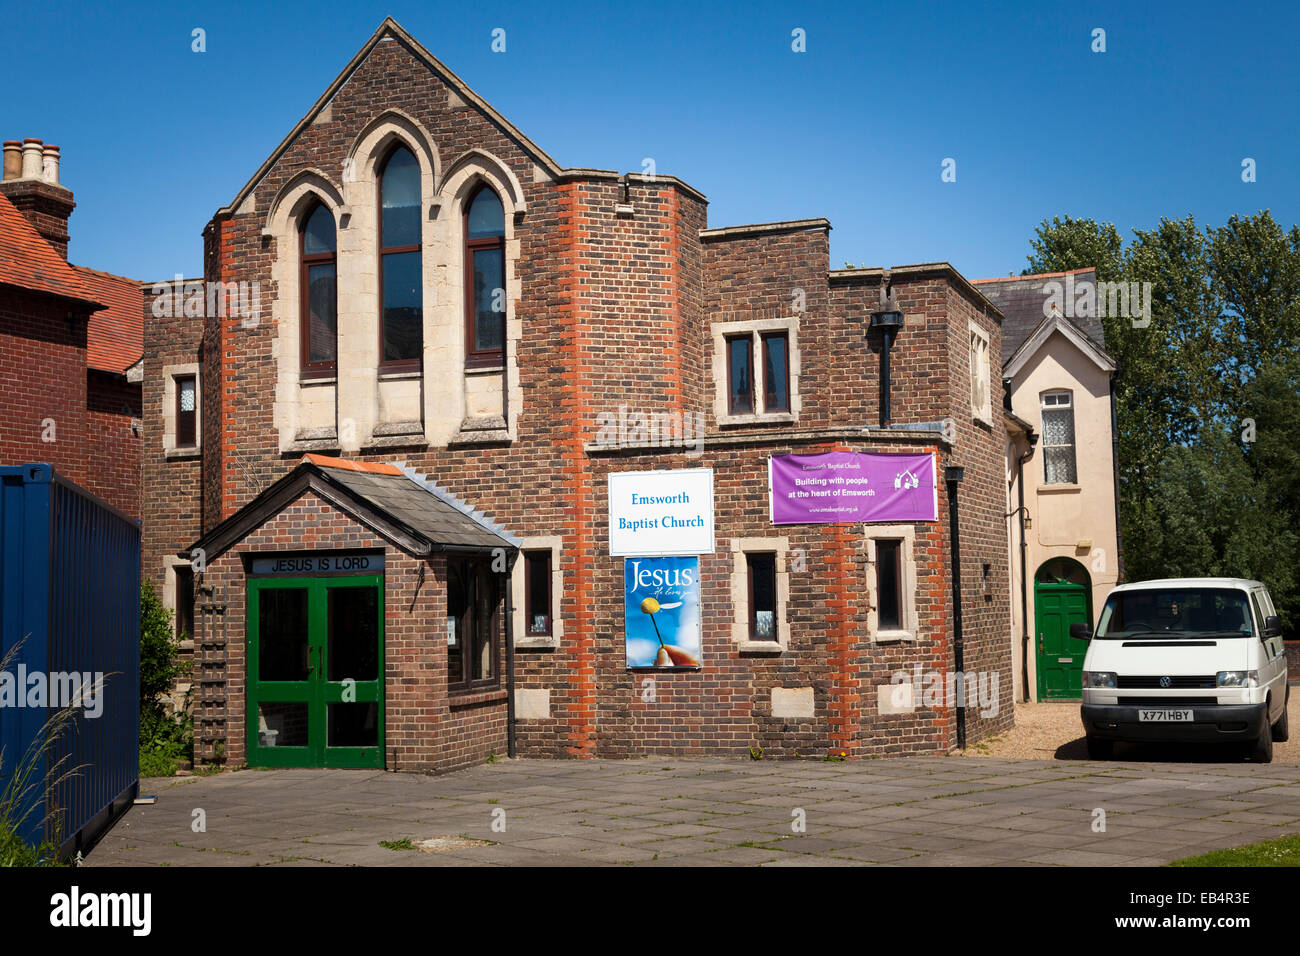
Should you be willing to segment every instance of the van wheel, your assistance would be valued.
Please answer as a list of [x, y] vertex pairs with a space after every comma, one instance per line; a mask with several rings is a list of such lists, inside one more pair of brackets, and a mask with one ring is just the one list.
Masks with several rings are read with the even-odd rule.
[[1108, 760], [1112, 757], [1114, 744], [1113, 741], [1088, 736], [1086, 739], [1087, 750], [1089, 758], [1093, 760]]
[[1289, 686], [1286, 692], [1286, 698], [1281, 718], [1272, 726], [1271, 731], [1272, 740], [1276, 742], [1286, 742], [1289, 738]]
[[1270, 728], [1266, 728], [1251, 749], [1250, 758], [1252, 762], [1264, 764], [1271, 763], [1273, 758], [1273, 736]]

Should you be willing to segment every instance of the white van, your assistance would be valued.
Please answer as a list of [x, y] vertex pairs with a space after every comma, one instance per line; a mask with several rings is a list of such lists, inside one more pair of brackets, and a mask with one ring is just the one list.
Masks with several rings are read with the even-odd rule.
[[1072, 624], [1070, 635], [1090, 641], [1083, 666], [1081, 714], [1090, 758], [1108, 759], [1115, 741], [1240, 742], [1255, 762], [1271, 762], [1274, 741], [1287, 741], [1287, 671], [1280, 620], [1265, 586], [1258, 581], [1224, 578], [1190, 578], [1146, 581], [1117, 587], [1109, 593], [1093, 635], [1084, 624]]

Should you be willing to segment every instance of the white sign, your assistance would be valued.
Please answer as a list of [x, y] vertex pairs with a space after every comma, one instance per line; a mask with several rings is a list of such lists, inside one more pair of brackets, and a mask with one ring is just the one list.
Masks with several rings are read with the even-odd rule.
[[697, 555], [714, 552], [713, 469], [685, 469], [642, 472], [611, 473], [608, 477], [608, 503], [610, 555], [617, 556]]

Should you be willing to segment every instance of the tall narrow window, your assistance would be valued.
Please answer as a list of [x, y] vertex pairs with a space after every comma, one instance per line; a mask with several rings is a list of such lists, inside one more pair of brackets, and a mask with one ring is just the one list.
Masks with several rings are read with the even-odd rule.
[[752, 339], [750, 335], [727, 338], [728, 400], [729, 414], [751, 414], [754, 409], [752, 362]]
[[336, 282], [337, 260], [335, 223], [331, 212], [319, 202], [304, 220], [300, 233], [300, 282], [301, 368], [303, 377], [335, 375], [337, 351], [337, 303]]
[[971, 322], [970, 327], [970, 375], [972, 416], [991, 424], [992, 417], [991, 402], [991, 373], [988, 335], [980, 328]]
[[1075, 422], [1072, 404], [1072, 393], [1068, 391], [1046, 392], [1042, 397], [1042, 434], [1045, 480], [1047, 484], [1067, 483], [1072, 484], [1077, 482], [1075, 438]]
[[776, 555], [771, 553], [751, 553], [746, 555], [749, 582], [750, 626], [750, 640], [776, 640]]
[[506, 310], [505, 273], [505, 234], [504, 211], [500, 199], [492, 189], [483, 184], [469, 199], [465, 207], [465, 243], [466, 357], [468, 366], [490, 367], [503, 364], [504, 354]]
[[390, 371], [419, 369], [422, 352], [423, 290], [421, 260], [420, 169], [415, 156], [406, 147], [399, 147], [390, 154], [382, 168], [379, 179], [380, 207], [380, 331], [381, 367]]
[[194, 610], [193, 568], [188, 565], [176, 565], [174, 569], [175, 601], [175, 614], [174, 618], [175, 634], [178, 640], [185, 640], [194, 638], [193, 614]]
[[551, 552], [547, 550], [525, 552], [525, 611], [528, 636], [550, 636], [552, 632], [551, 587]]
[[479, 559], [453, 559], [448, 562], [447, 614], [448, 618], [448, 684], [452, 689], [466, 690], [495, 685], [497, 681], [496, 647], [498, 634], [500, 597], [499, 576], [491, 571], [491, 561]]
[[176, 403], [175, 425], [176, 431], [176, 447], [194, 447], [196, 443], [196, 410], [197, 400], [196, 377], [192, 375], [180, 376], [175, 379]]
[[784, 331], [762, 334], [764, 408], [765, 412], [789, 412], [789, 403], [788, 335]]
[[876, 565], [877, 625], [880, 630], [895, 630], [902, 628], [901, 553], [901, 542], [897, 540], [883, 540], [876, 540]]

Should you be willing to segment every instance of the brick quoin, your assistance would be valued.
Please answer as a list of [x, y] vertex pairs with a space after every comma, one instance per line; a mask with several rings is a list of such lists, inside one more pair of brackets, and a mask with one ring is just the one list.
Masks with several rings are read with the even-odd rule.
[[[298, 253], [263, 230], [280, 194], [303, 169], [322, 171], [337, 189], [353, 144], [384, 111], [397, 110], [427, 134], [444, 170], [475, 149], [496, 158], [519, 182], [527, 210], [512, 221], [519, 295], [508, 306], [523, 328], [515, 350], [520, 400], [512, 438], [437, 446], [418, 439], [321, 452], [367, 463], [405, 462], [517, 536], [559, 536], [563, 634], [555, 647], [517, 647], [516, 686], [550, 693], [550, 717], [517, 721], [518, 752], [523, 756], [597, 757], [696, 756], [747, 757], [754, 747], [773, 757], [867, 756], [949, 752], [956, 743], [956, 713], [949, 707], [880, 715], [877, 692], [898, 672], [952, 670], [952, 607], [947, 502], [939, 488], [939, 520], [915, 524], [917, 641], [878, 643], [868, 629], [867, 533], [862, 524], [773, 526], [769, 518], [767, 461], [773, 455], [844, 451], [936, 454], [939, 476], [948, 463], [966, 468], [960, 488], [964, 635], [967, 670], [999, 674], [1000, 707], [987, 718], [967, 709], [967, 739], [973, 743], [1011, 727], [1013, 694], [1005, 501], [1005, 436], [995, 395], [995, 428], [971, 418], [968, 324], [975, 321], [990, 337], [991, 382], [1000, 382], [1000, 313], [944, 262], [895, 268], [889, 278], [907, 319], [891, 355], [896, 430], [878, 429], [880, 334], [868, 328], [883, 277], [881, 270], [830, 270], [828, 222], [816, 220], [732, 230], [709, 230], [705, 197], [675, 178], [559, 168], [475, 102], [387, 20], [380, 36], [332, 94], [327, 112], [311, 116], [237, 203], [215, 216], [204, 232], [204, 279], [260, 283], [263, 313], [253, 328], [235, 318], [161, 319], [146, 309], [145, 573], [162, 582], [167, 562], [294, 468], [306, 449], [282, 451], [276, 420], [278, 353], [273, 267]], [[451, 700], [446, 689], [446, 560], [423, 558], [428, 589], [413, 598], [408, 589], [420, 562], [322, 502], [302, 500], [284, 509], [209, 566], [202, 583], [226, 609], [225, 643], [197, 649], [223, 698], [204, 705], [203, 754], [243, 755], [244, 559], [257, 552], [377, 548], [386, 554], [388, 769], [441, 772], [505, 752], [505, 694]], [[700, 556], [703, 667], [699, 672], [629, 673], [624, 659], [623, 558], [609, 555], [606, 490], [610, 472], [703, 467], [714, 470], [716, 552]], [[714, 325], [761, 319], [796, 319], [800, 357], [798, 421], [729, 425], [715, 419]], [[789, 649], [775, 655], [742, 652], [732, 636], [733, 539], [783, 536], [807, 564], [789, 575]], [[672, 446], [593, 450], [599, 415], [622, 406], [647, 413], [679, 411], [704, 415], [703, 455]], [[158, 439], [163, 366], [200, 365], [203, 445], [200, 457], [167, 458]], [[814, 716], [789, 719], [772, 714], [772, 688], [813, 688]], [[952, 420], [953, 440], [916, 426]], [[656, 681], [655, 701], [642, 700], [643, 679]], [[805, 309], [794, 313], [795, 290], [802, 290]]]

